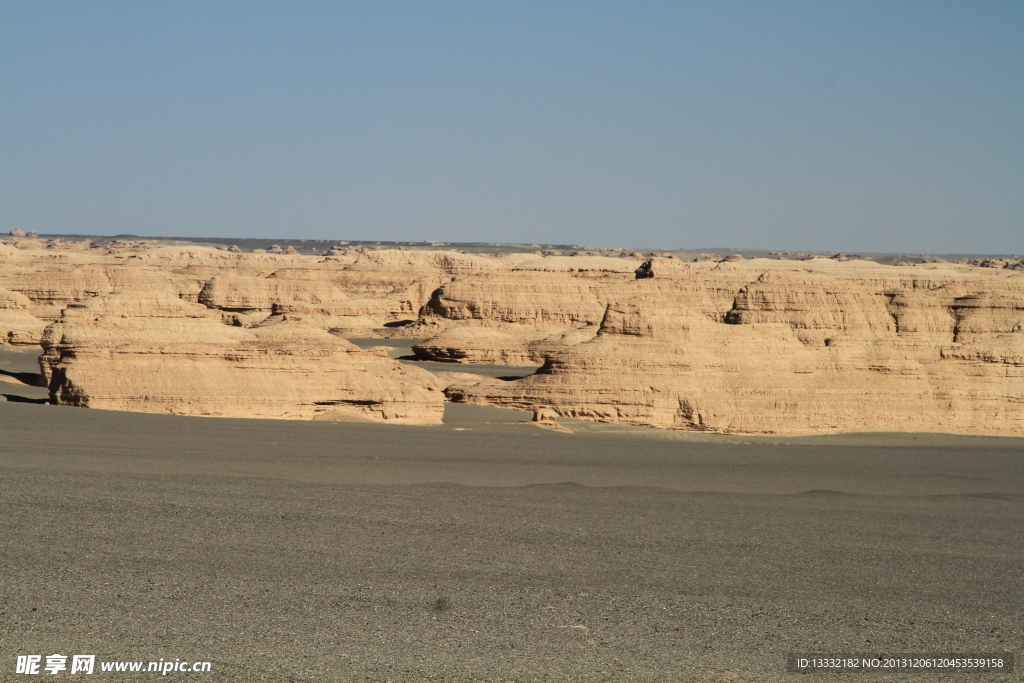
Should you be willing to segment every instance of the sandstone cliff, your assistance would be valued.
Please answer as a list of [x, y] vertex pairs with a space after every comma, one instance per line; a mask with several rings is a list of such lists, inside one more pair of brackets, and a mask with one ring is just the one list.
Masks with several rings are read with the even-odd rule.
[[[552, 355], [536, 375], [499, 385], [453, 385], [446, 392], [454, 400], [533, 410], [547, 407], [564, 416], [666, 428], [751, 433], [799, 433], [853, 431], [928, 431], [1005, 434], [1024, 434], [1024, 277], [963, 267], [890, 267], [860, 262], [791, 264], [746, 262], [671, 266], [657, 276], [657, 263], [642, 269], [631, 299], [607, 305], [597, 337]], [[742, 282], [725, 311], [722, 282]]]
[[428, 338], [414, 348], [418, 357], [427, 360], [450, 360], [518, 365], [541, 363], [550, 354], [593, 337], [608, 303], [620, 298], [635, 280], [632, 271], [624, 272], [626, 266], [633, 267], [635, 263], [622, 259], [587, 257], [545, 257], [520, 263], [512, 272], [456, 278], [436, 290], [420, 312], [419, 324], [409, 332]]
[[439, 424], [443, 413], [443, 397], [437, 382], [427, 371], [403, 365], [373, 351], [362, 351], [350, 343], [312, 327], [275, 321], [248, 329], [222, 325], [217, 315], [202, 305], [182, 301], [173, 289], [137, 293], [115, 293], [67, 306], [60, 320], [45, 329], [41, 364], [55, 402], [65, 405], [190, 415], [308, 419], [359, 419], [406, 424]]
[[[885, 266], [855, 259], [747, 260], [738, 257], [701, 261], [523, 254], [483, 256], [441, 251], [335, 249], [325, 255], [242, 253], [199, 247], [175, 248], [130, 244], [104, 250], [26, 242], [17, 248], [0, 244], [0, 342], [43, 345], [42, 366], [56, 401], [71, 405], [185, 414], [437, 423], [443, 409], [442, 387], [452, 400], [511, 407], [534, 412], [664, 428], [753, 433], [908, 430], [1006, 434], [1024, 434], [1024, 274], [1014, 265], [932, 263], [913, 266]], [[481, 381], [456, 372], [437, 376], [346, 343], [345, 336], [426, 339], [413, 348], [421, 359], [518, 365], [544, 364], [539, 373], [518, 381]]]
[[29, 312], [32, 303], [30, 299], [22, 294], [0, 289], [0, 343], [6, 343], [14, 345], [38, 345], [46, 323]]

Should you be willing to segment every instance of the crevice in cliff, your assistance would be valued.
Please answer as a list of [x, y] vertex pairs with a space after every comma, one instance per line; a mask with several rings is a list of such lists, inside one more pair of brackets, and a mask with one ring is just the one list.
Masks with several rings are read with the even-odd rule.
[[883, 295], [887, 298], [886, 309], [888, 315], [892, 318], [895, 331], [895, 333], [898, 337], [901, 334], [899, 317], [896, 314], [893, 309], [895, 305], [894, 302], [899, 293], [891, 292], [884, 292]]
[[733, 297], [733, 302], [730, 310], [724, 313], [720, 321], [725, 324], [736, 325], [743, 324], [742, 317], [742, 311], [738, 306], [740, 296], [746, 295], [750, 286], [763, 282], [768, 274], [766, 271], [760, 273], [757, 278], [749, 282], [738, 290]]

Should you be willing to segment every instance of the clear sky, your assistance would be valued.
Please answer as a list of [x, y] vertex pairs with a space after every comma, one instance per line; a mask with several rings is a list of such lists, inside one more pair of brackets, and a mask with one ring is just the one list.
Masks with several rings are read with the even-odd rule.
[[437, 1], [290, 2], [0, 0], [0, 228], [55, 233], [566, 243], [654, 248], [720, 247], [926, 253], [1024, 253], [1024, 2], [912, 0], [772, 2]]

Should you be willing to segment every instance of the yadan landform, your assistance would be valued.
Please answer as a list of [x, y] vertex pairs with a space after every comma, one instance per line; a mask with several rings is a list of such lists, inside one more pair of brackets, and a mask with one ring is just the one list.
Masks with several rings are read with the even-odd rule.
[[[564, 417], [677, 430], [774, 434], [917, 431], [1004, 435], [1024, 435], [1024, 264], [1015, 260], [886, 264], [859, 258], [709, 258], [690, 260], [617, 250], [468, 253], [456, 250], [375, 249], [339, 244], [313, 255], [291, 249], [255, 250], [123, 241], [93, 244], [13, 236], [0, 245], [0, 339], [12, 345], [41, 347], [40, 366], [53, 404], [183, 415], [362, 421], [408, 424], [440, 424], [446, 400], [532, 411], [541, 423]], [[540, 365], [534, 374], [511, 381], [462, 372], [433, 372], [346, 339], [416, 339], [415, 358], [457, 364]]]

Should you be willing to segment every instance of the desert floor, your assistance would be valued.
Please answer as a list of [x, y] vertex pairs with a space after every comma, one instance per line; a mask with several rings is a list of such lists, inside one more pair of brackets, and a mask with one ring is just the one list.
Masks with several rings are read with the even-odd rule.
[[[35, 352], [4, 352], [0, 357], [0, 461], [0, 680], [28, 680], [13, 673], [16, 654], [96, 654], [99, 660], [209, 660], [212, 674], [99, 674], [96, 680], [339, 681], [836, 681], [847, 677], [786, 674], [788, 652], [1024, 652], [1024, 550], [1024, 439], [886, 434], [798, 438], [729, 437], [671, 433], [567, 422], [568, 434], [538, 428], [523, 413], [451, 404], [443, 427], [409, 427], [346, 423], [194, 418], [42, 406], [46, 391], [16, 383], [35, 370]], [[873, 680], [1018, 680], [1019, 674], [869, 676]]]

